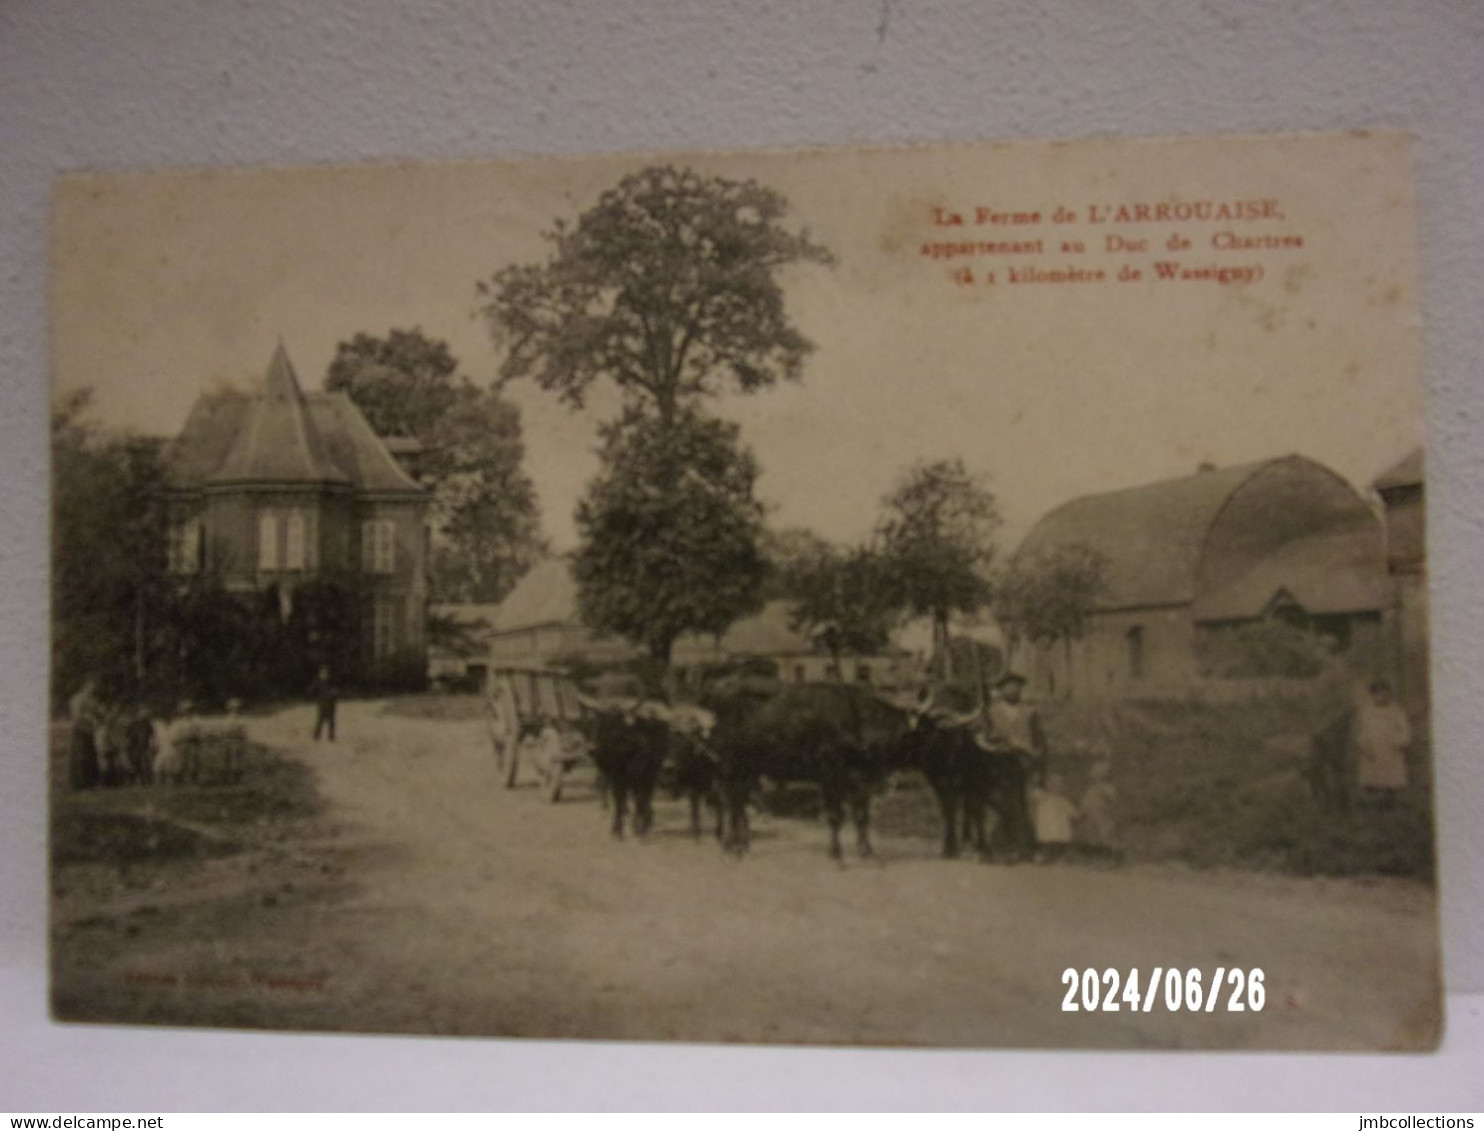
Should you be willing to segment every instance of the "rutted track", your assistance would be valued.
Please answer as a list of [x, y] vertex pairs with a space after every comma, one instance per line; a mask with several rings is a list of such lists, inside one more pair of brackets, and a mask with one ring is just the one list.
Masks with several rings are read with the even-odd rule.
[[[1376, 1048], [1429, 1046], [1435, 1033], [1436, 931], [1432, 892], [1420, 885], [1193, 874], [1179, 869], [1010, 868], [936, 859], [936, 842], [879, 838], [875, 862], [830, 863], [819, 823], [759, 819], [752, 854], [738, 862], [708, 840], [693, 843], [681, 804], [660, 803], [656, 832], [645, 842], [613, 842], [595, 802], [578, 789], [553, 806], [535, 788], [505, 790], [478, 723], [428, 721], [381, 714], [376, 704], [346, 703], [338, 743], [312, 743], [307, 707], [254, 721], [252, 736], [311, 765], [340, 833], [331, 843], [281, 846], [286, 861], [324, 860], [345, 882], [263, 906], [260, 899], [235, 901], [224, 865], [209, 938], [162, 924], [111, 949], [82, 948], [67, 975], [99, 985], [118, 985], [121, 970], [283, 969], [315, 981], [312, 992], [173, 992], [168, 999], [131, 986], [131, 1017], [185, 1022], [523, 1036], [946, 1045]], [[1264, 1013], [1063, 1013], [1061, 974], [1065, 967], [1149, 967], [1264, 967], [1269, 999]], [[269, 881], [239, 868], [249, 895]]]

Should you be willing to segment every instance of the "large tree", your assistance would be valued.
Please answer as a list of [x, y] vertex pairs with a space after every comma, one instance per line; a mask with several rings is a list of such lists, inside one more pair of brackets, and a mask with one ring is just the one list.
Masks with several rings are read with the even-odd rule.
[[830, 252], [784, 224], [788, 204], [782, 195], [753, 181], [735, 181], [668, 166], [652, 166], [624, 178], [570, 225], [560, 222], [546, 235], [554, 249], [545, 264], [507, 267], [477, 289], [495, 341], [507, 350], [501, 379], [530, 378], [578, 408], [595, 381], [613, 380], [630, 404], [655, 412], [662, 421], [672, 422], [686, 405], [727, 386], [749, 393], [798, 376], [811, 345], [787, 317], [780, 275], [799, 263], [831, 264]]
[[580, 503], [576, 517], [582, 544], [573, 563], [583, 621], [641, 645], [657, 662], [667, 665], [674, 640], [686, 631], [717, 633], [758, 607], [766, 566], [760, 547], [764, 510], [753, 494], [757, 471], [754, 459], [738, 443], [738, 427], [687, 411], [666, 422], [636, 412], [604, 428], [603, 468]]
[[329, 391], [346, 391], [381, 435], [415, 437], [423, 447], [417, 462], [418, 477], [432, 492], [433, 545], [431, 587], [434, 599], [448, 601], [495, 601], [501, 599], [542, 551], [534, 486], [523, 468], [524, 449], [519, 410], [492, 390], [480, 387], [463, 375], [445, 343], [428, 338], [419, 330], [393, 330], [383, 339], [362, 333], [339, 345], [324, 384]]
[[87, 680], [94, 680], [107, 695], [136, 694], [145, 680], [150, 653], [152, 624], [170, 592], [166, 577], [167, 526], [162, 497], [163, 473], [159, 441], [105, 432], [89, 419], [90, 394], [85, 391], [57, 399], [52, 414], [52, 681], [54, 697], [64, 698]]
[[470, 383], [459, 372], [459, 365], [444, 342], [429, 338], [417, 328], [411, 330], [393, 329], [383, 338], [360, 332], [338, 346], [325, 378], [326, 390], [348, 392], [379, 435], [423, 437], [433, 429]]
[[884, 514], [878, 532], [882, 551], [887, 560], [903, 607], [917, 615], [931, 617], [934, 631], [934, 654], [942, 665], [951, 666], [949, 621], [955, 613], [973, 616], [988, 603], [991, 594], [990, 571], [995, 551], [994, 537], [1001, 523], [996, 500], [981, 477], [969, 472], [960, 459], [920, 463], [911, 468], [883, 501]]

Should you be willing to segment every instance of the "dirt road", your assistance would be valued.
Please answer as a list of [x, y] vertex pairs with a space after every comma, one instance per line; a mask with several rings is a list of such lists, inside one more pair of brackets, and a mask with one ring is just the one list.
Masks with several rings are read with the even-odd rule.
[[[1437, 1041], [1437, 940], [1433, 891], [1417, 883], [1329, 881], [1149, 868], [1102, 869], [1078, 865], [1002, 867], [939, 859], [928, 841], [879, 839], [874, 862], [828, 861], [821, 825], [760, 817], [752, 854], [740, 862], [689, 836], [679, 803], [660, 805], [656, 832], [645, 842], [611, 840], [595, 799], [581, 788], [553, 806], [534, 788], [504, 790], [479, 724], [388, 716], [375, 704], [343, 704], [339, 742], [310, 743], [307, 707], [252, 721], [252, 737], [311, 765], [329, 805], [328, 816], [259, 854], [211, 860], [137, 889], [77, 878], [55, 904], [57, 1009], [64, 1016], [199, 1024], [526, 1036], [953, 1046], [1420, 1048]], [[1262, 1011], [1227, 1012], [1227, 993], [1214, 1012], [1167, 1011], [1162, 993], [1149, 1011], [1063, 1012], [1063, 969], [1091, 967], [1149, 974], [1153, 968], [1263, 968], [1267, 1001]]]

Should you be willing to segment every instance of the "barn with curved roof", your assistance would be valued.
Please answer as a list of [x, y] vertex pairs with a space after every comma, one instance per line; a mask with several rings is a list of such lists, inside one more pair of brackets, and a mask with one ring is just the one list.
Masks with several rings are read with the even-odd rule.
[[1207, 468], [1182, 478], [1077, 498], [1048, 513], [1025, 538], [1018, 554], [1031, 557], [1077, 543], [1097, 551], [1107, 563], [1107, 585], [1080, 639], [1032, 649], [1022, 661], [1035, 693], [1049, 697], [1100, 697], [1149, 693], [1171, 685], [1186, 685], [1204, 675], [1200, 659], [1202, 640], [1235, 627], [1272, 617], [1331, 638], [1343, 649], [1374, 648], [1388, 597], [1385, 537], [1380, 519], [1363, 497], [1340, 476], [1306, 457], [1294, 455], [1224, 468]]

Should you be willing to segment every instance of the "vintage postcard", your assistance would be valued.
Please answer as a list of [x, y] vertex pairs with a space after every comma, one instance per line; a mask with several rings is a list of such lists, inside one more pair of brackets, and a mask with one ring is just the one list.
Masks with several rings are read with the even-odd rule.
[[1402, 135], [1353, 133], [70, 176], [55, 191], [50, 885], [53, 1014], [62, 1021], [514, 1037], [945, 1047], [1431, 1050], [1442, 1030], [1429, 713], [1425, 481], [1411, 141]]

